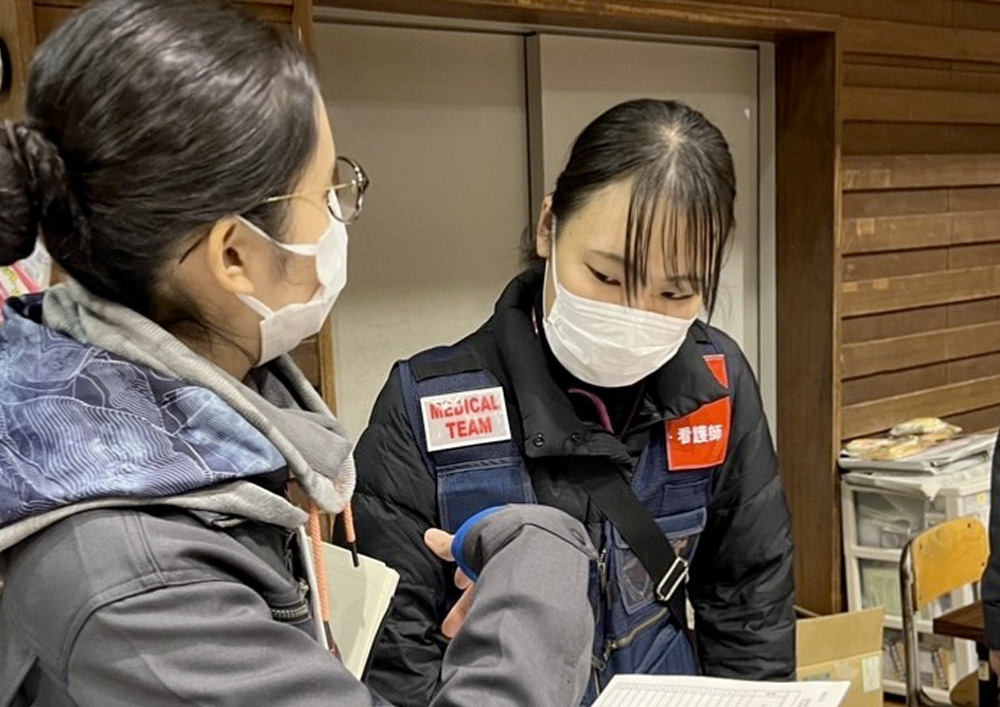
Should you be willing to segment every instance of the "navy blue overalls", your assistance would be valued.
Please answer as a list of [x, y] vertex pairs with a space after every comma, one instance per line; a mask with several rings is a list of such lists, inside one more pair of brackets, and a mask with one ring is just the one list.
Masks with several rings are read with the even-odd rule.
[[[455, 401], [446, 411], [467, 419], [476, 410], [490, 407], [491, 395], [500, 394], [499, 383], [491, 372], [470, 362], [470, 355], [449, 347], [435, 348], [400, 364], [403, 397], [414, 436], [430, 472], [436, 478], [439, 519], [443, 529], [454, 533], [467, 518], [484, 509], [505, 504], [538, 502], [521, 451], [508, 434], [507, 438], [428, 451], [429, 428], [420, 401], [430, 399]], [[591, 704], [613, 675], [620, 673], [659, 674], [697, 674], [698, 662], [686, 628], [671, 618], [666, 602], [657, 597], [655, 584], [614, 525], [604, 520], [602, 545], [590, 589], [596, 617], [592, 681], [582, 704]], [[639, 458], [630, 484], [633, 491], [671, 543], [677, 556], [690, 564], [706, 522], [712, 475], [725, 458], [730, 432], [731, 397], [709, 403], [689, 416], [655, 425]], [[729, 383], [724, 354], [713, 344], [702, 344], [705, 362], [725, 388]], [[483, 422], [489, 433], [495, 433], [491, 422]], [[452, 430], [465, 431], [470, 422]], [[428, 408], [435, 417], [439, 408]]]

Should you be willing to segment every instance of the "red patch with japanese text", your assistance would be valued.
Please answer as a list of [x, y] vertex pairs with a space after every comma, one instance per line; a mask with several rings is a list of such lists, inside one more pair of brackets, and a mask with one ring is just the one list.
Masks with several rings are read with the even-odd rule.
[[[688, 471], [709, 468], [723, 464], [728, 451], [732, 408], [731, 395], [705, 405], [687, 416], [666, 422], [667, 450], [667, 462], [670, 471]], [[706, 364], [720, 384], [728, 388], [729, 382], [725, 356], [721, 355], [704, 356]]]

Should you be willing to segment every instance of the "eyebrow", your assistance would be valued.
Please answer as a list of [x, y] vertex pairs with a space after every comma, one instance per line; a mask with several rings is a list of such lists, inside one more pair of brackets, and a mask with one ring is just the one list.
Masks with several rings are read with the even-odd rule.
[[589, 251], [594, 255], [608, 259], [620, 265], [624, 265], [625, 259], [620, 253], [600, 250], [593, 250]]
[[[669, 275], [666, 281], [668, 285], [691, 285], [697, 287], [702, 284], [701, 278], [690, 274]], [[623, 267], [626, 259], [619, 253], [595, 249], [595, 250], [588, 251], [593, 255], [607, 259]]]
[[702, 283], [701, 279], [694, 275], [687, 274], [683, 275], [673, 275], [668, 277], [667, 280], [668, 284], [673, 285], [688, 285], [696, 288], [700, 287]]

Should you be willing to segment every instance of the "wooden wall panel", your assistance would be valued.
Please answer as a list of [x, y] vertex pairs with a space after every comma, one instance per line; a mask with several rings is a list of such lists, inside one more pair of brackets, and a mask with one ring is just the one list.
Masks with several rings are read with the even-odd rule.
[[938, 416], [946, 419], [984, 408], [1000, 405], [1000, 374], [979, 379], [943, 386], [923, 389], [919, 391], [844, 407], [842, 415], [842, 432], [845, 439], [876, 433], [887, 429], [901, 421], [920, 416]]
[[857, 87], [849, 86], [842, 90], [842, 118], [847, 121], [888, 122], [906, 122], [948, 124], [1000, 124], [1000, 94], [932, 89], [869, 87]]
[[844, 193], [842, 200], [844, 219], [873, 218], [898, 215], [936, 214], [948, 212], [951, 193], [947, 188], [898, 191], [853, 191]]
[[981, 324], [937, 329], [912, 334], [880, 339], [868, 339], [860, 343], [844, 344], [841, 349], [841, 369], [843, 377], [847, 380], [878, 373], [925, 366], [933, 363], [973, 357], [1000, 351], [1000, 319]]
[[900, 26], [876, 48], [871, 23], [848, 22], [843, 45], [854, 53], [846, 54], [842, 94], [844, 199], [840, 241], [843, 280], [840, 293], [842, 432], [845, 438], [878, 432], [911, 415], [942, 415], [974, 430], [997, 425], [1000, 391], [975, 387], [993, 385], [1000, 374], [1000, 99], [1000, 35], [982, 31], [1000, 28], [1000, 3], [953, 2], [954, 29]]
[[1000, 31], [1000, 4], [992, 2], [983, 2], [979, 0], [953, 0], [951, 10], [953, 26], [958, 28], [985, 29]]
[[946, 26], [934, 26], [852, 18], [845, 22], [840, 33], [841, 48], [845, 52], [941, 60], [996, 63], [1000, 52], [994, 32], [977, 28], [969, 29]]
[[966, 326], [1000, 319], [1000, 299], [987, 299], [985, 300], [964, 303], [948, 306], [948, 326]]
[[857, 155], [879, 155], [890, 154], [901, 155], [1000, 152], [1000, 125], [961, 125], [902, 122], [846, 122], [843, 127], [843, 138], [842, 143], [844, 154]]
[[953, 241], [954, 226], [952, 213], [932, 213], [924, 215], [896, 216], [885, 216], [862, 218], [844, 218], [841, 227], [841, 250], [846, 254], [900, 250], [915, 248], [950, 245]]
[[859, 18], [868, 18], [929, 25], [949, 25], [951, 12], [951, 0], [773, 0], [772, 5], [779, 8], [798, 10], [807, 10]]
[[950, 155], [924, 155], [848, 156], [844, 158], [842, 168], [842, 186], [847, 191], [915, 189], [920, 188], [937, 188], [949, 186], [991, 186], [1000, 184], [1000, 154]]
[[876, 61], [866, 62], [852, 61], [845, 57], [844, 70], [844, 86], [905, 89], [946, 90], [952, 87], [952, 74], [950, 70], [950, 62], [933, 62], [939, 65], [932, 68], [894, 63], [885, 63]]
[[949, 416], [948, 421], [953, 424], [957, 425], [964, 430], [971, 432], [979, 432], [993, 430], [997, 429], [997, 421], [1000, 420], [1000, 405], [998, 405]]
[[853, 316], [926, 307], [941, 303], [963, 302], [1000, 296], [1000, 266], [992, 265], [960, 270], [947, 270], [931, 273], [881, 278], [845, 283], [841, 286], [841, 311], [844, 316]]
[[949, 327], [948, 312], [948, 305], [909, 310], [864, 316], [850, 317], [843, 319], [841, 326], [841, 343], [845, 345], [889, 338], [919, 334]]
[[[1000, 352], [994, 347], [984, 354], [945, 362], [939, 362], [844, 380], [842, 402], [846, 406], [902, 395], [920, 392], [925, 389], [960, 383], [992, 376], [1000, 369]], [[979, 350], [986, 348], [980, 345]]]
[[850, 87], [880, 87], [890, 89], [930, 89], [977, 92], [1000, 92], [1000, 65], [978, 62], [963, 62], [862, 54], [849, 54], [844, 57], [844, 85]]
[[842, 404], [846, 407], [906, 394], [918, 392], [927, 388], [942, 386], [948, 384], [948, 372], [945, 364], [938, 363], [931, 365], [878, 374], [844, 381], [842, 391]]
[[949, 203], [952, 210], [960, 212], [977, 212], [1000, 208], [1000, 187], [974, 187], [949, 190]]
[[[934, 244], [918, 242], [909, 249], [899, 248], [900, 242], [892, 242], [885, 252], [853, 255], [845, 249], [846, 255], [842, 262], [842, 282], [851, 282], [870, 280], [883, 280], [899, 276], [934, 273], [938, 271], [964, 271], [1000, 263], [1000, 243], [972, 244], [957, 245], [950, 248], [925, 248], [921, 246]], [[995, 233], [981, 233], [984, 239], [995, 241]], [[927, 240], [931, 241], [934, 237], [933, 233]]]
[[748, 6], [765, 8], [770, 7], [771, 0], [707, 0], [710, 2], [722, 4], [722, 3], [726, 4]]
[[909, 250], [898, 252], [887, 252], [845, 257], [842, 261], [842, 282], [853, 282], [934, 272], [948, 268], [949, 249], [943, 248], [927, 249]]

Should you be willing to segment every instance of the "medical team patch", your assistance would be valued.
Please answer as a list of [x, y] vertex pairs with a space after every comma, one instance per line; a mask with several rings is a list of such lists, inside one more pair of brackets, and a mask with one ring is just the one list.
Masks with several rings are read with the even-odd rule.
[[[668, 421], [666, 425], [668, 467], [670, 471], [688, 471], [708, 468], [720, 465], [725, 461], [729, 444], [732, 408], [732, 398], [728, 396], [703, 406], [686, 417]], [[729, 387], [728, 373], [724, 355], [705, 356], [705, 363], [722, 386]]]
[[491, 388], [420, 398], [428, 453], [462, 447], [511, 440], [511, 434], [503, 387]]

